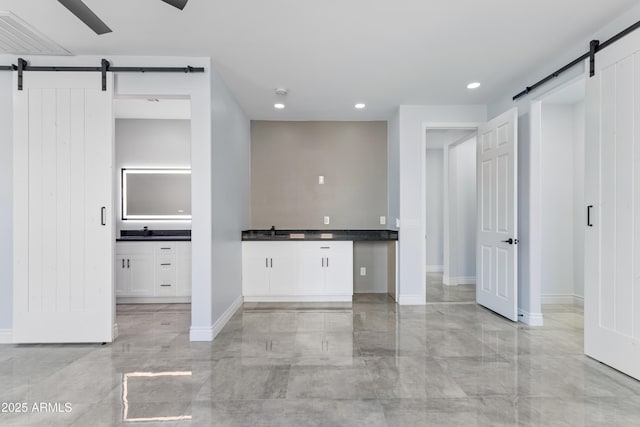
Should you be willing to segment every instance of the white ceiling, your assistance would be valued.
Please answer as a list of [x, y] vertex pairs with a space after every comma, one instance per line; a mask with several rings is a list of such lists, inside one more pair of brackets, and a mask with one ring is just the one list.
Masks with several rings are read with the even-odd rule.
[[[0, 0], [0, 9], [13, 12], [74, 54], [210, 56], [250, 118], [269, 120], [360, 120], [387, 119], [399, 104], [484, 104], [503, 94], [506, 83], [558, 56], [602, 26], [637, 4], [638, 0], [484, 0], [348, 0], [328, 0], [315, 2], [296, 0], [191, 0], [182, 12], [158, 0], [84, 0], [115, 32], [98, 37], [55, 0]], [[290, 90], [284, 110], [274, 111], [275, 87], [285, 87]], [[473, 93], [464, 87], [471, 81], [481, 81], [484, 85]], [[366, 102], [367, 109], [356, 111], [352, 106], [357, 102]]]

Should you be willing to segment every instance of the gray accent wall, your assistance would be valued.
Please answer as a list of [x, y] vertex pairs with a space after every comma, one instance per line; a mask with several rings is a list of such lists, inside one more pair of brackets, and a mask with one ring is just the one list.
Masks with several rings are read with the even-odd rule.
[[[304, 229], [386, 229], [388, 225], [380, 225], [380, 216], [387, 216], [387, 122], [285, 122], [251, 121], [251, 227], [259, 229], [270, 227]], [[324, 216], [330, 216], [330, 225], [323, 224]], [[319, 184], [319, 176], [324, 176], [325, 185]]]
[[[273, 226], [279, 229], [386, 229], [392, 226], [388, 216], [387, 166], [387, 123], [378, 121], [370, 122], [286, 122], [252, 121], [251, 129], [251, 228], [264, 229]], [[355, 242], [354, 247], [354, 292], [359, 293], [387, 293], [388, 271], [387, 242]], [[324, 216], [330, 216], [330, 225], [324, 225]], [[360, 276], [360, 267], [366, 267], [366, 276]], [[385, 216], [387, 224], [380, 224], [380, 216]], [[324, 176], [325, 184], [319, 184], [319, 176]]]

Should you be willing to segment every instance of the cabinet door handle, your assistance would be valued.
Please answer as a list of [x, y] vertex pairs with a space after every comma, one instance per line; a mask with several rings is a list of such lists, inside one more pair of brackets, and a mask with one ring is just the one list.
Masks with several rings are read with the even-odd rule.
[[326, 266], [328, 269], [329, 265], [329, 257], [327, 257], [326, 260]]
[[265, 258], [265, 268], [269, 268], [268, 259], [269, 258]]
[[172, 248], [168, 247], [162, 247], [159, 249], [164, 250], [169, 250]]
[[124, 270], [125, 266], [125, 259], [122, 259], [122, 267]]
[[130, 259], [127, 259], [127, 268], [130, 268]]
[[324, 267], [324, 257], [322, 257], [322, 267]]
[[320, 249], [329, 249], [332, 247], [326, 246], [322, 246], [324, 247], [320, 247]]
[[106, 207], [102, 206], [104, 207], [101, 207], [101, 224], [102, 226], [106, 226]]
[[170, 284], [162, 284], [159, 286], [164, 287], [169, 287], [172, 285]]
[[589, 227], [593, 227], [593, 223], [591, 221], [591, 211], [594, 206], [593, 205], [589, 205], [587, 208], [587, 226]]
[[171, 263], [162, 263], [159, 265], [164, 266], [171, 266]]
[[270, 262], [270, 267], [273, 268], [273, 260], [271, 257]]

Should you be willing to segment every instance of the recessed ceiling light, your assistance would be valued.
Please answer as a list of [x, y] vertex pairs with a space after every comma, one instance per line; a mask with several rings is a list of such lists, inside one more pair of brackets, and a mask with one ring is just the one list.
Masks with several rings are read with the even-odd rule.
[[468, 90], [469, 89], [476, 89], [480, 87], [482, 85], [478, 82], [474, 82], [467, 85]]
[[363, 109], [367, 106], [363, 103], [357, 103], [356, 105], [355, 103], [355, 108], [358, 109]]
[[285, 107], [285, 105], [281, 103], [278, 103], [274, 104], [274, 106], [276, 109], [284, 109]]

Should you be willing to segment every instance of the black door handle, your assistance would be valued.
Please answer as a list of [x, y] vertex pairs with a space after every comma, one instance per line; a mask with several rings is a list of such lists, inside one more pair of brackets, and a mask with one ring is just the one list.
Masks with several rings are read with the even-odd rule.
[[510, 245], [517, 245], [519, 243], [519, 239], [515, 239], [509, 238], [508, 240], [504, 240], [501, 242], [506, 243], [508, 243]]
[[589, 205], [587, 208], [587, 226], [589, 227], [593, 227], [593, 225], [591, 221], [591, 210], [593, 207], [593, 205]]

